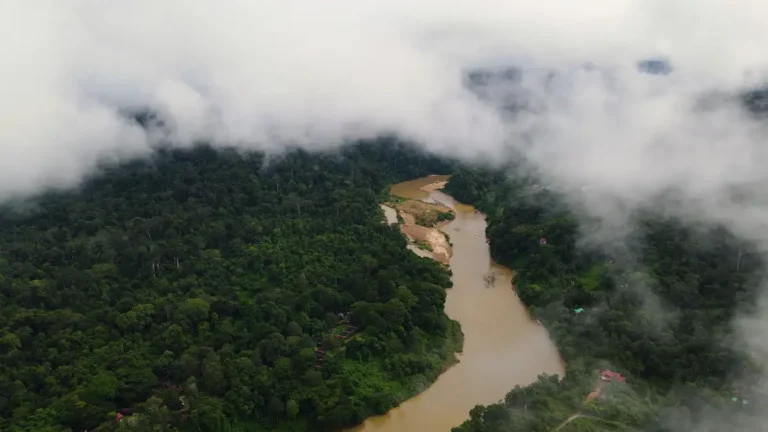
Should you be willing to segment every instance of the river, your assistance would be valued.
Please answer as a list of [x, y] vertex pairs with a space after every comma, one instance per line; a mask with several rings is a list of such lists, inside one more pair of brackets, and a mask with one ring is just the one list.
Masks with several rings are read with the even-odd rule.
[[[470, 410], [476, 405], [499, 402], [513, 386], [530, 384], [542, 373], [563, 375], [564, 367], [555, 346], [550, 340], [546, 329], [530, 319], [526, 309], [512, 289], [512, 271], [493, 263], [485, 239], [486, 218], [469, 206], [459, 204], [451, 197], [439, 191], [424, 192], [415, 190], [433, 182], [447, 180], [447, 176], [433, 176], [393, 186], [392, 191], [404, 196], [438, 202], [455, 210], [456, 218], [440, 229], [448, 234], [453, 245], [453, 254], [450, 260], [454, 286], [447, 291], [445, 310], [448, 315], [461, 323], [465, 338], [463, 353], [458, 356], [459, 362], [444, 373], [426, 390], [383, 415], [370, 418], [350, 431], [357, 432], [448, 432], [468, 418]], [[487, 284], [488, 275], [494, 275], [496, 279]]]

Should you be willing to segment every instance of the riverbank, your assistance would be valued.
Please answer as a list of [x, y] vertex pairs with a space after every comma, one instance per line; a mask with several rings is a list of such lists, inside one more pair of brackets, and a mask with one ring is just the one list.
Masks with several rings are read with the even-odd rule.
[[[759, 402], [760, 393], [750, 385], [755, 378], [752, 360], [730, 350], [723, 342], [729, 340], [733, 314], [748, 305], [761, 286], [756, 275], [765, 273], [761, 263], [748, 271], [733, 264], [733, 260], [748, 244], [723, 230], [701, 231], [699, 225], [671, 218], [648, 207], [630, 216], [634, 221], [627, 232], [628, 238], [639, 240], [630, 249], [614, 248], [613, 240], [602, 249], [599, 242], [581, 248], [581, 219], [572, 212], [567, 199], [557, 192], [535, 187], [534, 179], [508, 178], [507, 172], [459, 171], [447, 186], [453, 195], [474, 203], [490, 215], [488, 233], [495, 258], [519, 270], [518, 291], [521, 298], [549, 330], [568, 363], [568, 373], [559, 381], [547, 377], [526, 388], [512, 389], [502, 403], [479, 407], [472, 418], [453, 432], [503, 432], [517, 430], [568, 431], [583, 430], [717, 430], [740, 425], [743, 430], [759, 430], [764, 423]], [[596, 369], [619, 372], [624, 378], [595, 390]], [[600, 419], [578, 417], [574, 414], [595, 416]], [[619, 250], [630, 254], [614, 255]]]
[[532, 383], [540, 373], [563, 374], [563, 367], [556, 349], [549, 339], [546, 330], [531, 320], [512, 289], [513, 273], [507, 268], [493, 264], [485, 237], [486, 217], [470, 206], [462, 205], [440, 191], [448, 180], [448, 176], [432, 176], [392, 186], [392, 191], [410, 199], [416, 199], [448, 208], [456, 217], [434, 229], [450, 240], [451, 254], [448, 260], [452, 273], [453, 288], [447, 291], [445, 311], [450, 318], [460, 323], [464, 334], [464, 348], [457, 364], [438, 377], [429, 388], [384, 415], [370, 418], [353, 431], [358, 432], [446, 432], [469, 417], [469, 411], [476, 405], [497, 402], [511, 387]]
[[440, 189], [446, 185], [449, 176], [429, 176], [394, 185], [391, 190], [392, 195], [384, 207], [385, 214], [389, 211], [388, 220], [392, 223], [391, 214], [395, 213], [396, 221], [400, 222], [400, 229], [409, 241], [409, 249], [418, 255], [424, 257], [431, 258], [443, 264], [448, 265], [453, 252], [448, 236], [439, 229], [456, 217], [454, 209], [437, 203], [430, 197], [430, 193]]

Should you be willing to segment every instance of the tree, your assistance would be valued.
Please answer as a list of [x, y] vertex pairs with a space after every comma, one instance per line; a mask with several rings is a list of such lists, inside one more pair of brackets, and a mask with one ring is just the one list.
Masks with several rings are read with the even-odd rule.
[[292, 419], [296, 418], [299, 413], [299, 407], [297, 403], [293, 400], [292, 399], [287, 402], [286, 407], [286, 412], [288, 416]]
[[[36, 198], [25, 211], [0, 203], [0, 285], [0, 430], [87, 430], [117, 428], [116, 413], [129, 417], [138, 430], [209, 430], [213, 432], [259, 427], [271, 431], [288, 422], [318, 429], [349, 426], [371, 412], [388, 408], [399, 402], [396, 397], [369, 394], [372, 386], [407, 387], [420, 378], [403, 372], [382, 378], [365, 373], [361, 363], [344, 355], [347, 341], [336, 336], [346, 328], [337, 314], [350, 312], [355, 303], [368, 302], [367, 326], [348, 343], [365, 334], [366, 359], [382, 368], [407, 345], [417, 348], [407, 360], [413, 369], [432, 376], [443, 368], [435, 353], [451, 358], [444, 348], [453, 335], [438, 292], [450, 287], [450, 274], [438, 264], [424, 262], [405, 249], [401, 233], [381, 223], [378, 203], [390, 183], [452, 169], [452, 164], [420, 153], [403, 144], [384, 140], [348, 146], [336, 154], [290, 152], [269, 162], [262, 153], [239, 153], [202, 146], [184, 150], [158, 149], [151, 159], [110, 166], [75, 190], [50, 193]], [[289, 419], [291, 400], [301, 409]], [[432, 291], [418, 287], [421, 281], [429, 281]], [[320, 357], [314, 348], [326, 350]]]

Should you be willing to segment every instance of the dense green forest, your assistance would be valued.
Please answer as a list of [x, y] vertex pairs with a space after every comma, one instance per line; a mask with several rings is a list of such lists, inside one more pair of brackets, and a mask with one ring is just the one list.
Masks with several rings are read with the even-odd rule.
[[[473, 409], [470, 420], [453, 430], [457, 432], [535, 431], [583, 431], [632, 430], [665, 431], [692, 430], [697, 418], [715, 408], [725, 416], [747, 413], [755, 404], [744, 404], [753, 398], [746, 384], [751, 370], [749, 361], [729, 346], [730, 323], [736, 311], [752, 304], [763, 265], [747, 253], [751, 245], [738, 241], [721, 227], [697, 225], [651, 210], [638, 212], [630, 222], [631, 232], [625, 239], [604, 239], [603, 243], [577, 244], [580, 238], [587, 237], [592, 227], [570, 211], [561, 194], [537, 184], [533, 178], [479, 170], [462, 170], [453, 176], [445, 191], [461, 201], [473, 204], [488, 215], [492, 257], [517, 271], [516, 290], [534, 317], [547, 327], [568, 366], [565, 378], [543, 377], [530, 387], [513, 389], [502, 403]], [[626, 384], [616, 381], [605, 384], [600, 396], [586, 401], [586, 396], [597, 386], [600, 369], [609, 369], [625, 376]]]
[[[150, 159], [106, 167], [75, 191], [55, 192], [0, 207], [0, 432], [301, 431], [337, 430], [384, 411], [424, 388], [452, 362], [463, 341], [459, 325], [444, 314], [445, 290], [452, 286], [448, 268], [410, 253], [399, 230], [384, 223], [378, 203], [387, 198], [389, 184], [430, 174], [455, 172], [445, 192], [486, 212], [492, 257], [517, 271], [516, 290], [534, 317], [547, 327], [568, 366], [565, 377], [544, 377], [530, 386], [512, 389], [502, 403], [475, 407], [456, 432], [641, 430], [659, 432], [690, 430], [704, 412], [714, 410], [726, 417], [748, 414], [759, 405], [749, 387], [753, 364], [729, 346], [730, 324], [737, 311], [749, 308], [764, 270], [751, 244], [736, 239], [720, 226], [696, 225], [650, 209], [634, 214], [631, 233], [618, 243], [579, 243], [594, 227], [571, 211], [562, 195], [539, 185], [518, 166], [502, 172], [472, 169], [418, 152], [411, 147], [385, 139], [354, 145], [329, 155], [296, 151], [277, 157], [200, 147], [189, 150], [161, 149]], [[598, 397], [586, 399], [598, 384], [602, 368], [620, 372], [628, 381], [605, 383]]]
[[453, 169], [447, 163], [386, 140], [350, 146], [338, 154], [310, 154], [298, 151], [276, 158], [201, 147], [190, 150], [160, 150], [152, 159], [108, 167], [73, 192], [51, 192], [30, 202], [7, 204], [0, 212], [0, 430], [14, 432], [116, 431], [187, 431], [330, 430], [358, 423], [368, 416], [381, 413], [425, 387], [451, 362], [462, 344], [461, 328], [444, 314], [445, 289], [451, 286], [449, 269], [406, 250], [406, 241], [396, 228], [386, 225], [378, 205], [390, 183]]

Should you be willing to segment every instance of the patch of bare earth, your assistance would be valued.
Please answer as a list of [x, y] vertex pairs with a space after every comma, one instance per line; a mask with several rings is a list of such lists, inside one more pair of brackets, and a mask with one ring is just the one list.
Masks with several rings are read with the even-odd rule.
[[411, 218], [410, 222], [406, 219], [406, 223], [412, 224], [416, 224], [428, 227], [434, 227], [443, 220], [440, 219], [441, 215], [451, 213], [451, 209], [442, 205], [423, 202], [424, 201], [408, 200], [396, 204], [396, 208], [402, 213], [404, 220], [407, 213]]
[[432, 252], [432, 257], [436, 260], [444, 264], [448, 265], [452, 254], [452, 250], [444, 234], [435, 228], [430, 228], [418, 225], [405, 223], [401, 225], [401, 231], [413, 242], [422, 242], [428, 244]]
[[428, 192], [432, 192], [438, 190], [445, 188], [444, 187], [448, 182], [447, 180], [441, 181], [443, 180], [439, 181], [436, 181], [420, 188], [423, 191]]
[[403, 212], [399, 212], [404, 222], [404, 225], [417, 225], [415, 219], [415, 218], [412, 214]]
[[[441, 224], [448, 221], [439, 222], [438, 216], [443, 213], [447, 213], [452, 212], [450, 208], [438, 205], [425, 203], [420, 201], [406, 201], [398, 205], [398, 209], [402, 218], [404, 223], [400, 226], [401, 230], [408, 238], [413, 243], [417, 243], [426, 244], [431, 251], [432, 258], [444, 264], [448, 265], [452, 254], [452, 249], [444, 233], [438, 229]], [[410, 210], [417, 213], [415, 215], [411, 212], [405, 210]]]
[[444, 215], [454, 213], [451, 208], [434, 202], [429, 194], [444, 187], [450, 176], [434, 175], [393, 185], [391, 189], [391, 194], [398, 198], [386, 204], [396, 209], [403, 222], [400, 226], [401, 232], [406, 235], [410, 243], [409, 248], [420, 256], [428, 256], [448, 266], [452, 253], [452, 249], [445, 234], [438, 229], [450, 221]]

